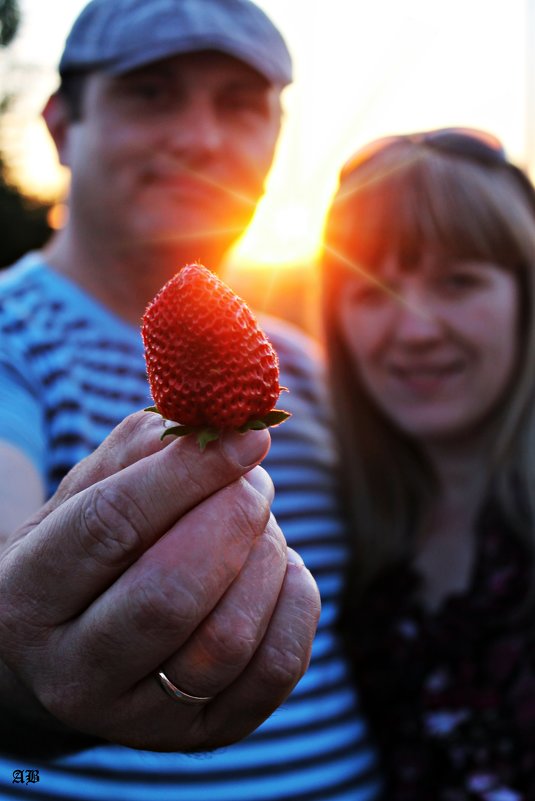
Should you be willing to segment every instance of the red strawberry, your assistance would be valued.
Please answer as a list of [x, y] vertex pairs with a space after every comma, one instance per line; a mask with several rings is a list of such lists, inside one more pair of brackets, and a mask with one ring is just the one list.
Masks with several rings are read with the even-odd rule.
[[143, 317], [142, 330], [149, 383], [156, 406], [150, 409], [181, 425], [166, 429], [165, 434], [181, 435], [195, 432], [202, 450], [207, 442], [218, 437], [220, 432], [229, 429], [245, 430], [276, 425], [288, 417], [288, 413], [273, 408], [280, 394], [278, 360], [276, 353], [246, 304], [224, 283], [201, 264], [191, 264], [179, 271], [160, 291], [149, 305]]

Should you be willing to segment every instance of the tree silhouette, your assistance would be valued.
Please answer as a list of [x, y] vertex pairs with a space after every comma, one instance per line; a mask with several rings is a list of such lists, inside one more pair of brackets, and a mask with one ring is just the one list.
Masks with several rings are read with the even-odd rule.
[[20, 12], [18, 0], [0, 0], [0, 46], [6, 47], [14, 38], [20, 22]]
[[[6, 267], [28, 251], [41, 246], [48, 239], [50, 232], [48, 221], [49, 206], [24, 194], [8, 180], [5, 154], [0, 151], [0, 268]], [[0, 0], [0, 48], [6, 48], [13, 40], [20, 24], [20, 9], [17, 0]], [[4, 115], [12, 100], [12, 96], [5, 91], [0, 97], [0, 127], [2, 124]]]

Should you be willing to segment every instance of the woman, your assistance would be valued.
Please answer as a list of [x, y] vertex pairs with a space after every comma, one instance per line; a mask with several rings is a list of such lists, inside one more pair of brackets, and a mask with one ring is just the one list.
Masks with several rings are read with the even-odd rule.
[[535, 797], [535, 193], [525, 174], [508, 162], [498, 141], [478, 131], [449, 129], [380, 140], [356, 155], [344, 169], [327, 225], [323, 267], [325, 330], [342, 461], [341, 485], [354, 543], [345, 610], [342, 623], [370, 719], [384, 756], [388, 801], [526, 801]]

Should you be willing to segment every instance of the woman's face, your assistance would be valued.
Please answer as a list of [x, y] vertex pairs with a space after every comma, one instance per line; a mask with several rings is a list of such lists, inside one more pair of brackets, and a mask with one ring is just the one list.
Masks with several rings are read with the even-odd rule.
[[387, 258], [372, 279], [356, 272], [346, 283], [340, 299], [340, 311], [342, 328], [362, 380], [370, 396], [393, 423], [425, 444], [466, 436], [480, 424], [502, 398], [514, 371], [516, 360], [519, 304], [517, 282], [513, 275], [494, 263], [478, 261], [445, 261], [427, 252], [417, 266], [410, 269], [400, 269], [394, 257]]

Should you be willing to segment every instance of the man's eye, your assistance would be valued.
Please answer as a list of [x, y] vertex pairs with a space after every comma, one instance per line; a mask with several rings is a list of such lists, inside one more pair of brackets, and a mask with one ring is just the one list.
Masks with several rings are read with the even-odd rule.
[[232, 113], [248, 113], [260, 115], [265, 114], [267, 109], [267, 105], [263, 96], [244, 94], [246, 95], [232, 95], [222, 99], [222, 106], [225, 111]]
[[142, 82], [133, 84], [129, 88], [128, 93], [131, 97], [148, 102], [163, 102], [169, 100], [169, 92], [165, 86], [157, 82]]

